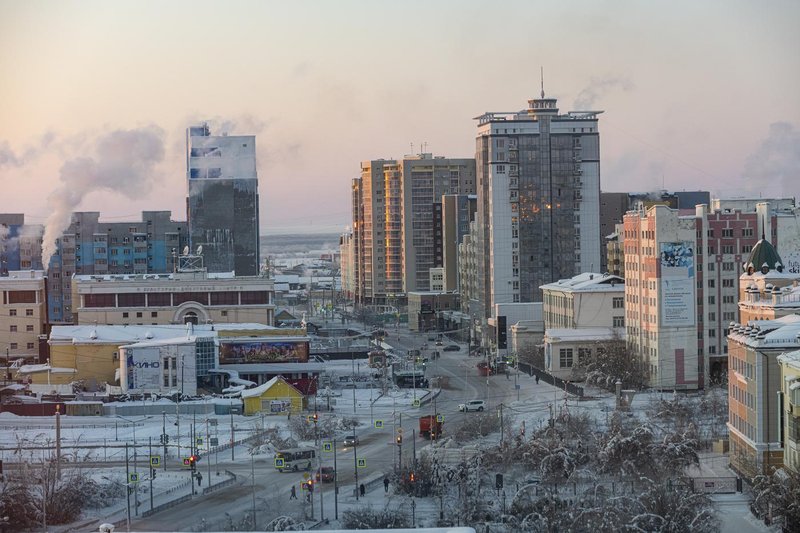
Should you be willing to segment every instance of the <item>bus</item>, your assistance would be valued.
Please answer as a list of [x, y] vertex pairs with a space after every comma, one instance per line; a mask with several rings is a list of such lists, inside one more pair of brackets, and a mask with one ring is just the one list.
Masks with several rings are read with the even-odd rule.
[[[277, 451], [274, 456], [276, 469], [282, 472], [305, 470], [311, 470], [315, 457], [315, 450], [312, 448], [293, 448]], [[278, 466], [278, 458], [283, 460], [282, 466]]]

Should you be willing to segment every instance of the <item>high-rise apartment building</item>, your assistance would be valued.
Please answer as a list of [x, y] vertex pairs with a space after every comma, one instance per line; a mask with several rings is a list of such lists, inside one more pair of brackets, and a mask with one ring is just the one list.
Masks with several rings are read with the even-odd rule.
[[772, 233], [789, 244], [800, 240], [797, 222], [798, 211], [784, 201], [747, 204], [737, 201], [712, 201], [713, 210], [702, 204], [695, 207], [693, 215], [659, 204], [628, 212], [624, 218], [622, 237], [624, 252], [626, 327], [628, 345], [648, 368], [650, 385], [671, 389], [687, 389], [702, 388], [710, 382], [722, 379], [727, 372], [729, 323], [736, 320], [739, 284], [739, 268], [748, 257], [762, 232]]
[[187, 242], [187, 222], [171, 220], [171, 211], [143, 211], [141, 221], [121, 222], [99, 222], [100, 212], [77, 212], [72, 214], [71, 223], [57, 241], [57, 251], [51, 258], [47, 272], [49, 317], [54, 323], [71, 323], [73, 309], [71, 279], [73, 275], [112, 275], [162, 273], [175, 271], [175, 259]]
[[39, 354], [39, 336], [46, 332], [47, 314], [44, 271], [40, 270], [9, 271], [6, 276], [0, 276], [0, 349], [11, 361], [17, 357], [34, 358]]
[[514, 113], [489, 112], [477, 117], [476, 162], [479, 187], [477, 215], [483, 258], [480, 273], [482, 280], [481, 306], [484, 317], [489, 317], [496, 303], [541, 302], [540, 286], [582, 272], [594, 271], [601, 266], [599, 220], [600, 179], [598, 111], [559, 113], [555, 98], [545, 98], [543, 90], [541, 98], [529, 100], [529, 109]]
[[473, 195], [443, 195], [441, 205], [441, 243], [437, 250], [441, 249], [441, 265], [444, 271], [443, 280], [443, 287], [444, 291], [450, 292], [459, 290], [458, 261], [458, 246], [470, 230], [470, 224], [475, 218], [475, 213], [477, 205], [477, 197]]
[[441, 229], [441, 208], [442, 196], [448, 194], [475, 194], [475, 167], [473, 159], [450, 159], [426, 153], [405, 157], [401, 160], [382, 160], [364, 161], [361, 165], [361, 176], [352, 182], [354, 263], [352, 271], [355, 282], [355, 300], [362, 305], [390, 305], [409, 291], [428, 291], [430, 287], [429, 269], [441, 266], [443, 258]]
[[44, 226], [36, 224], [25, 224], [24, 214], [0, 214], [0, 276], [6, 275], [10, 271], [31, 269], [42, 270], [42, 239]]
[[189, 240], [193, 253], [201, 246], [205, 268], [210, 272], [234, 272], [239, 276], [253, 276], [259, 274], [259, 204], [255, 149], [255, 136], [212, 136], [208, 124], [187, 129], [187, 180], [188, 186], [187, 213], [189, 228]]

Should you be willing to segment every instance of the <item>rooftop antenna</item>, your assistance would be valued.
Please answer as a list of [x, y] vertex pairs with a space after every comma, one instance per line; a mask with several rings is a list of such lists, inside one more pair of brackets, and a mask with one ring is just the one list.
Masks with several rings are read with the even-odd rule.
[[541, 88], [541, 98], [544, 99], [545, 97], [544, 87], [543, 82], [543, 66], [540, 66], [540, 70]]
[[412, 155], [414, 152], [414, 147], [413, 149], [414, 144], [412, 141], [410, 144], [411, 152]]

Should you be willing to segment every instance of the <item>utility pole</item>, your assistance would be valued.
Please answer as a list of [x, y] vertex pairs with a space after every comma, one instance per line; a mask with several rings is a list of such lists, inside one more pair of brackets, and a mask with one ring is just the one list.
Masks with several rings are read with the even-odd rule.
[[504, 426], [503, 407], [504, 407], [503, 403], [500, 403], [499, 410], [500, 423], [501, 427], [500, 443], [503, 444], [504, 440]]
[[126, 475], [126, 484], [125, 482], [126, 490], [127, 512], [127, 526], [129, 532], [130, 530], [130, 491], [130, 478], [129, 459], [129, 455], [128, 444], [126, 441], [125, 448], [125, 453]]
[[162, 429], [163, 451], [163, 458], [162, 463], [164, 471], [166, 471], [167, 447], [166, 421], [166, 411], [162, 411]]
[[[356, 500], [359, 501], [359, 494], [358, 471], [357, 447], [357, 439], [353, 446], [354, 458], [354, 470], [355, 486]], [[354, 429], [354, 441], [356, 437]]]
[[[150, 468], [151, 472], [149, 477], [150, 491], [150, 510], [152, 511], [154, 506], [153, 497], [153, 475], [155, 470], [151, 463]], [[152, 437], [150, 436], [148, 437], [149, 451], [149, 458], [152, 458]]]
[[235, 440], [234, 430], [233, 415], [233, 401], [230, 402], [230, 407], [229, 411], [230, 415], [231, 431], [231, 444], [232, 460], [235, 460], [234, 452]]
[[61, 481], [61, 427], [60, 404], [56, 406], [56, 469], [57, 479]]
[[333, 446], [334, 464], [334, 495], [335, 515], [335, 519], [338, 520], [338, 491], [339, 493], [338, 484], [337, 454], [336, 439], [334, 438], [332, 442]]
[[211, 449], [209, 426], [209, 420], [207, 415], [206, 420], [206, 446], [208, 451], [207, 456], [208, 484], [209, 488], [211, 485], [211, 474], [210, 447]]
[[253, 530], [257, 532], [256, 519], [256, 507], [255, 484], [254, 461], [254, 457], [251, 453], [251, 478], [252, 498], [253, 526]]

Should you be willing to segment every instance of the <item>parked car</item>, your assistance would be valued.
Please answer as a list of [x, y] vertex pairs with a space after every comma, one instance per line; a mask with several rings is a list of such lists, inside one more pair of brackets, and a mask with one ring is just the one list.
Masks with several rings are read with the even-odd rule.
[[459, 346], [455, 344], [445, 346], [442, 350], [445, 351], [460, 351], [460, 347]]
[[480, 411], [480, 412], [484, 411], [486, 405], [484, 400], [472, 400], [464, 404], [459, 404], [458, 410], [463, 412], [474, 411]]
[[323, 466], [322, 468], [317, 470], [316, 475], [316, 481], [321, 481], [326, 483], [329, 482], [333, 482], [335, 477], [335, 471], [333, 467], [329, 467]]
[[355, 446], [359, 444], [359, 440], [357, 436], [353, 435], [350, 435], [345, 437], [343, 443], [345, 447], [351, 447]]

